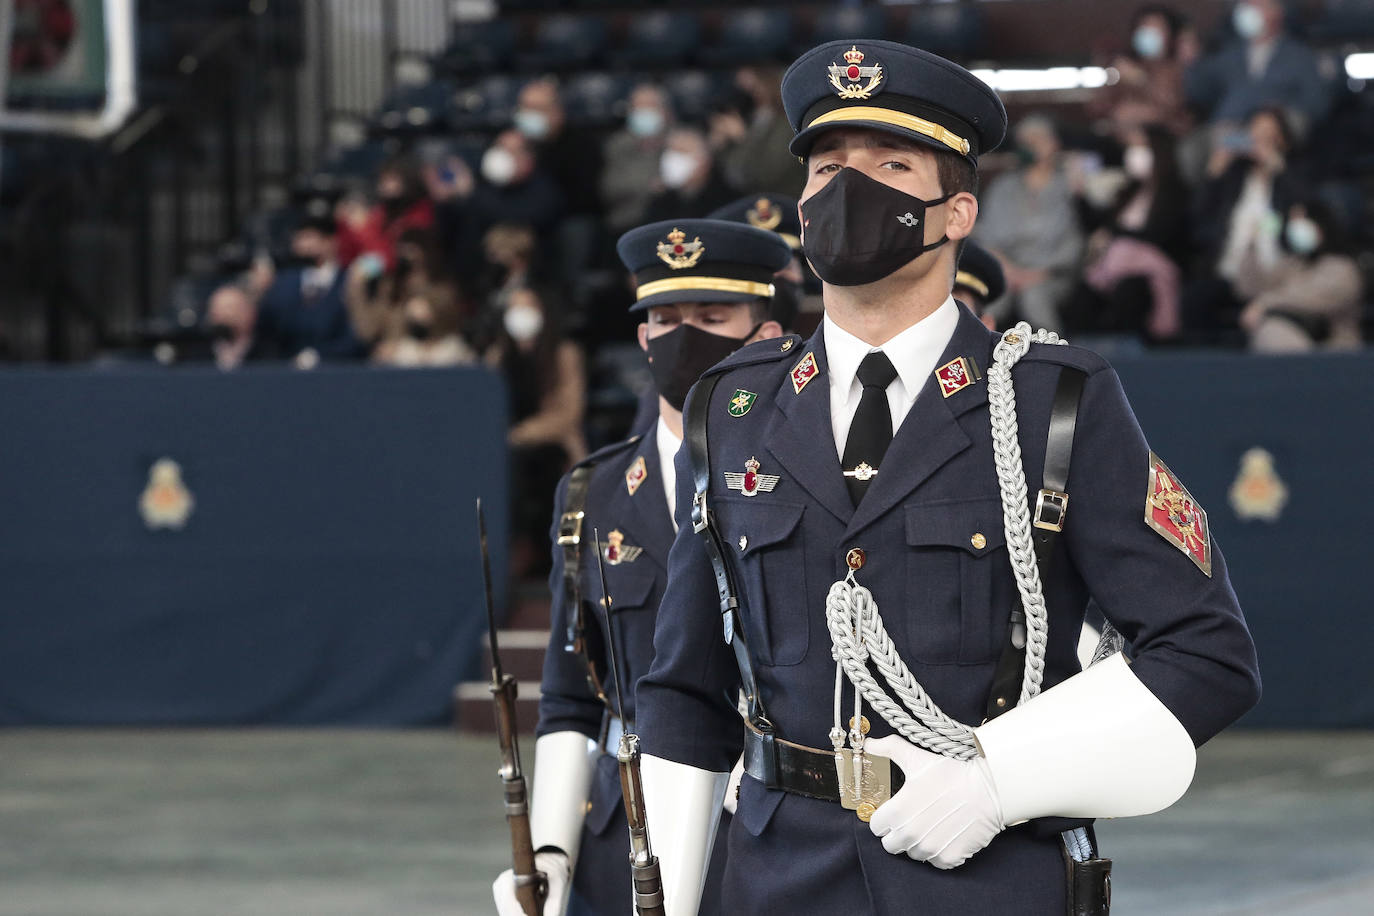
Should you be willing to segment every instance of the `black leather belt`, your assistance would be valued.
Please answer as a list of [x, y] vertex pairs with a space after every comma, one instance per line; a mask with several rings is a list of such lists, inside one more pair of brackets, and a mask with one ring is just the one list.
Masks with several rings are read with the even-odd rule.
[[[746, 721], [744, 753], [744, 771], [768, 787], [811, 798], [838, 803], [841, 801], [834, 752], [807, 747], [780, 739], [769, 733], [762, 732]], [[895, 795], [905, 780], [899, 767], [893, 766], [891, 776], [891, 790]]]

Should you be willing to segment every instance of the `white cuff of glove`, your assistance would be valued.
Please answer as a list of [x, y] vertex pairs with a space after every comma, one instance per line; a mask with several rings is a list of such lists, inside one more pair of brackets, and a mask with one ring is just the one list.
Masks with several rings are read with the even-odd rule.
[[654, 854], [659, 858], [666, 916], [697, 916], [729, 776], [645, 754], [640, 760], [647, 820]]
[[1184, 794], [1193, 777], [1197, 753], [1185, 728], [1130, 670], [1123, 656], [1118, 653], [974, 730], [992, 776], [1007, 825], [1042, 816], [1085, 817], [1122, 817], [1146, 814], [1165, 809]]
[[600, 752], [594, 743], [583, 734], [573, 731], [561, 731], [542, 736], [536, 740], [531, 813], [531, 836], [535, 850], [551, 846], [565, 851], [571, 868], [577, 860], [596, 755]]
[[1000, 803], [987, 762], [981, 758], [964, 761], [946, 757], [922, 749], [897, 735], [866, 741], [866, 752], [891, 758], [901, 769], [906, 780], [902, 788], [875, 812], [868, 825], [890, 854], [903, 854], [941, 869], [953, 869], [987, 846], [1003, 828]]
[[[568, 856], [559, 851], [550, 850], [535, 853], [535, 868], [544, 873], [548, 882], [548, 896], [543, 907], [542, 916], [561, 916], [565, 911], [571, 883], [571, 866]], [[527, 916], [516, 898], [513, 871], [509, 869], [500, 874], [493, 883], [492, 890], [498, 916]]]

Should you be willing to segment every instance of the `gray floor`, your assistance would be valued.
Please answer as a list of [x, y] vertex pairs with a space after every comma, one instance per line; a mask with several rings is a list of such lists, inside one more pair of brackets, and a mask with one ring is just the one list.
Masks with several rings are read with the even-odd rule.
[[[489, 914], [487, 885], [506, 857], [492, 739], [433, 731], [43, 731], [0, 731], [0, 916], [247, 916], [251, 914]], [[1161, 914], [1346, 916], [1374, 912], [1374, 734], [1237, 733], [1204, 748], [1197, 781], [1185, 800], [1161, 816], [1102, 824], [1099, 835], [1116, 862], [1114, 914]]]

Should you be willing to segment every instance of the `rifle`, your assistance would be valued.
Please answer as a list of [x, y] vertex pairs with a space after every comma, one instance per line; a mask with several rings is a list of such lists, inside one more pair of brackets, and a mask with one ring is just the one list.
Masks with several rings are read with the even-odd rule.
[[640, 916], [665, 916], [663, 891], [658, 858], [653, 855], [648, 828], [641, 777], [639, 737], [634, 732], [633, 722], [627, 719], [621, 689], [621, 670], [617, 659], [615, 629], [611, 597], [606, 586], [599, 531], [594, 528], [594, 540], [601, 586], [606, 608], [610, 663], [616, 690], [617, 710], [622, 726], [617, 755], [624, 807], [629, 828], [631, 869], [635, 912]]
[[517, 684], [514, 676], [502, 671], [497, 640], [497, 629], [494, 612], [486, 530], [480, 497], [477, 501], [477, 518], [492, 666], [492, 681], [488, 688], [493, 698], [502, 762], [499, 773], [503, 786], [506, 817], [511, 837], [515, 894], [526, 916], [541, 916], [548, 893], [547, 876], [536, 869], [530, 827], [527, 791], [519, 756], [515, 707]]

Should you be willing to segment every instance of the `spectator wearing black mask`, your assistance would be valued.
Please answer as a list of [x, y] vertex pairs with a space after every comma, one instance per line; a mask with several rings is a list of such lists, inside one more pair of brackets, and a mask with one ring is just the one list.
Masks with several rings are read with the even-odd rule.
[[339, 264], [335, 221], [329, 217], [313, 217], [296, 230], [291, 243], [292, 253], [304, 266], [280, 271], [261, 299], [255, 333], [257, 342], [268, 352], [280, 357], [293, 359], [300, 368], [310, 368], [321, 359], [357, 359], [367, 351], [353, 332], [344, 299], [345, 275]]
[[405, 323], [404, 308], [412, 297], [422, 297], [430, 304], [443, 323], [458, 328], [464, 315], [462, 298], [440, 252], [436, 233], [431, 229], [410, 228], [403, 232], [396, 243], [394, 269], [379, 277], [372, 276], [366, 261], [355, 261], [348, 273], [346, 298], [350, 319], [356, 334], [366, 345], [373, 346], [384, 340], [397, 339], [402, 335]]
[[211, 350], [216, 367], [226, 372], [258, 357], [259, 353], [254, 340], [254, 332], [257, 321], [257, 304], [250, 290], [240, 283], [230, 283], [217, 288], [211, 295], [208, 301], [206, 318], [207, 328], [211, 338]]
[[1253, 351], [1270, 353], [1303, 352], [1318, 348], [1335, 349], [1356, 349], [1363, 345], [1361, 331], [1363, 280], [1346, 232], [1330, 208], [1318, 201], [1310, 200], [1289, 207], [1280, 241], [1283, 253], [1271, 271], [1263, 275], [1245, 275], [1236, 282], [1237, 293], [1249, 300], [1238, 319]]

